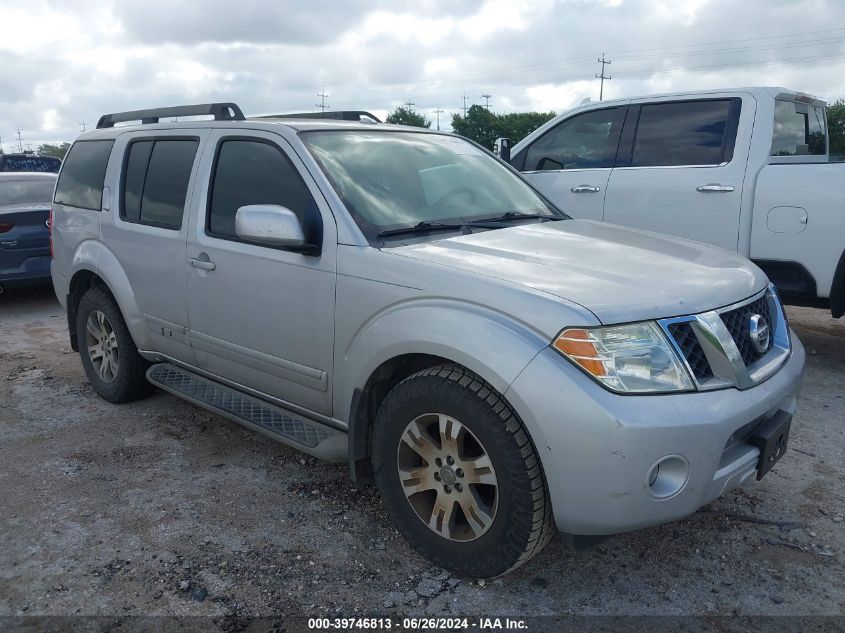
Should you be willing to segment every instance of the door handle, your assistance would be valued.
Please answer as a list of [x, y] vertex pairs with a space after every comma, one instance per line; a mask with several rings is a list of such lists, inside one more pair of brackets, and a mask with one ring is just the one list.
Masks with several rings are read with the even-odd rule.
[[735, 189], [735, 187], [730, 185], [723, 185], [716, 183], [712, 183], [696, 187], [696, 191], [705, 193], [712, 192], [733, 192]]
[[571, 188], [571, 193], [595, 193], [600, 191], [600, 187], [596, 186], [586, 185], [579, 185]]
[[216, 269], [216, 264], [210, 261], [193, 258], [190, 258], [190, 265], [195, 268], [205, 270], [212, 271]]

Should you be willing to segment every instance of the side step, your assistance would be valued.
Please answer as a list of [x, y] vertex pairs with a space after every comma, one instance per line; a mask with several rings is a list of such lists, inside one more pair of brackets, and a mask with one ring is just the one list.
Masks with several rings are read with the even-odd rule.
[[169, 363], [161, 363], [151, 366], [146, 375], [150, 382], [160, 388], [195, 404], [323, 460], [336, 462], [347, 461], [348, 445], [347, 433], [315, 421], [307, 419], [275, 405], [244, 393]]

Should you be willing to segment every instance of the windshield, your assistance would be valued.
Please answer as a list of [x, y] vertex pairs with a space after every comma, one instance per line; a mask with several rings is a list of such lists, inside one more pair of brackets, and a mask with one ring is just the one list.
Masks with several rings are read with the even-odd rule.
[[445, 135], [399, 131], [335, 130], [306, 132], [300, 136], [328, 177], [335, 190], [365, 235], [370, 239], [386, 230], [415, 226], [420, 223], [462, 223], [497, 217], [507, 213], [562, 217], [523, 181], [485, 151], [462, 139]]
[[52, 197], [55, 181], [53, 178], [46, 178], [42, 180], [0, 180], [0, 205], [27, 204], [42, 204], [49, 207]]

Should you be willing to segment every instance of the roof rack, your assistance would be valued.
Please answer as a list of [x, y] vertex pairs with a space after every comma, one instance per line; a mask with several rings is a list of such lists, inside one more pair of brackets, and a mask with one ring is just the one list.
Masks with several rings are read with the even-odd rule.
[[381, 123], [381, 120], [370, 112], [357, 110], [349, 110], [347, 111], [317, 112], [303, 113], [294, 113], [257, 116], [252, 118], [258, 119], [285, 118], [308, 119], [326, 119], [350, 121], [361, 121], [362, 117], [370, 118], [375, 123]]
[[97, 129], [114, 127], [115, 123], [131, 121], [139, 121], [143, 124], [159, 123], [160, 118], [197, 116], [204, 115], [213, 115], [215, 121], [223, 121], [246, 120], [240, 108], [234, 103], [209, 103], [191, 105], [167, 107], [108, 114], [101, 116], [97, 124]]

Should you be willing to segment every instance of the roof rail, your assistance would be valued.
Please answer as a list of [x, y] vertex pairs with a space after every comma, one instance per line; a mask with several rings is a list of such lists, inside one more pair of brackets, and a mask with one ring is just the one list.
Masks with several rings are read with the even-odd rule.
[[139, 121], [143, 124], [158, 123], [161, 118], [172, 117], [182, 117], [206, 115], [213, 115], [216, 121], [246, 120], [240, 108], [234, 103], [209, 103], [207, 104], [200, 104], [159, 108], [108, 114], [101, 116], [97, 124], [97, 129], [114, 127], [115, 123], [131, 121]]
[[292, 113], [284, 114], [264, 115], [250, 118], [260, 119], [281, 118], [312, 119], [326, 119], [350, 121], [361, 121], [362, 117], [370, 118], [373, 123], [381, 123], [381, 120], [370, 112], [357, 110], [350, 110], [346, 111], [319, 112], [301, 113]]

